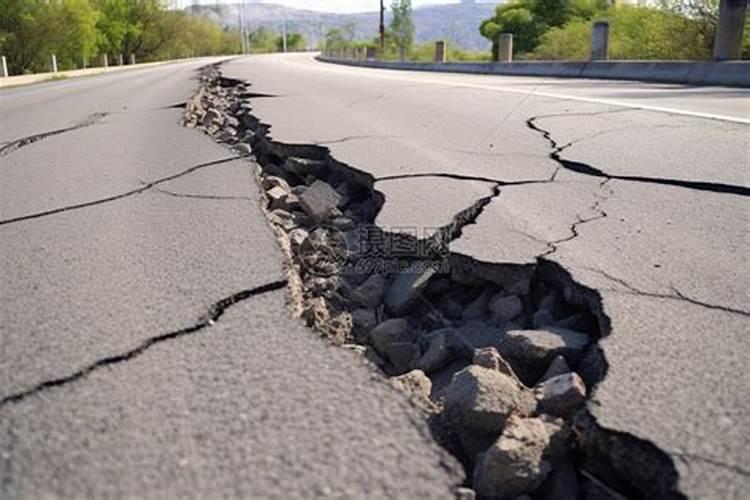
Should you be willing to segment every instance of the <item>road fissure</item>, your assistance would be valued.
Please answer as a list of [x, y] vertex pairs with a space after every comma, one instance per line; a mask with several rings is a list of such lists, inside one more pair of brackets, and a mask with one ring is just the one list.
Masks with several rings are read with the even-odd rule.
[[[611, 331], [598, 291], [577, 284], [563, 267], [541, 255], [535, 265], [479, 262], [449, 250], [449, 242], [457, 240], [466, 226], [474, 223], [505, 185], [554, 182], [550, 180], [510, 182], [437, 174], [414, 174], [466, 180], [483, 180], [493, 185], [490, 196], [482, 197], [428, 237], [390, 232], [374, 223], [386, 199], [374, 186], [376, 182], [410, 177], [406, 175], [379, 179], [333, 158], [327, 148], [312, 144], [287, 144], [271, 138], [271, 126], [255, 116], [245, 95], [250, 84], [222, 77], [217, 64], [202, 69], [201, 86], [186, 108], [184, 123], [253, 158], [263, 198], [263, 208], [284, 252], [294, 314], [330, 342], [357, 351], [380, 368], [391, 384], [407, 393], [426, 415], [435, 439], [464, 464], [468, 481], [481, 497], [510, 496], [536, 492], [567, 470], [584, 482], [587, 475], [624, 494], [680, 498], [673, 460], [649, 442], [601, 428], [584, 404], [608, 369], [598, 341]], [[579, 226], [607, 215], [601, 208], [605, 195], [591, 206], [598, 216], [578, 219], [570, 226], [571, 236], [549, 244], [555, 247], [578, 236]], [[523, 456], [509, 457], [503, 450], [518, 444]], [[514, 441], [526, 432], [537, 437], [519, 444]], [[623, 455], [645, 457], [641, 463], [619, 459]], [[560, 348], [543, 347], [547, 341], [562, 341]], [[534, 471], [518, 483], [514, 482], [527, 469]], [[550, 394], [565, 395], [552, 403]], [[472, 400], [472, 394], [490, 396]]]

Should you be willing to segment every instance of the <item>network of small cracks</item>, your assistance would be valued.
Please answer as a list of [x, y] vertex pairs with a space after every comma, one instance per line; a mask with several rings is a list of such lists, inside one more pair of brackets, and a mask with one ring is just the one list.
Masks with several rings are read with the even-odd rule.
[[77, 382], [87, 377], [92, 373], [106, 367], [127, 362], [143, 354], [156, 345], [190, 335], [199, 333], [211, 326], [221, 318], [228, 309], [237, 304], [259, 295], [283, 289], [287, 286], [287, 280], [280, 280], [238, 292], [223, 298], [212, 304], [205, 313], [192, 326], [148, 338], [133, 348], [124, 352], [102, 358], [76, 371], [64, 376], [47, 380], [25, 390], [3, 397], [0, 401], [0, 410], [8, 405], [20, 402], [27, 398], [49, 390]]

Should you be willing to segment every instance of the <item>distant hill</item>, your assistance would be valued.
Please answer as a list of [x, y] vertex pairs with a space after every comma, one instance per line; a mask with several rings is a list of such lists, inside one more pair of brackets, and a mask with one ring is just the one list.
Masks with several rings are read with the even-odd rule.
[[[379, 17], [377, 12], [346, 14], [339, 14], [292, 8], [270, 3], [253, 3], [246, 6], [244, 13], [250, 28], [256, 28], [261, 26], [280, 31], [282, 23], [286, 21], [288, 31], [303, 32], [310, 46], [315, 47], [324, 37], [328, 29], [352, 23], [357, 40], [377, 37]], [[423, 6], [414, 9], [414, 17], [417, 43], [445, 39], [466, 50], [489, 50], [490, 43], [479, 34], [479, 26], [482, 21], [491, 16], [495, 7], [501, 2], [479, 3], [469, 0], [465, 0], [461, 3], [445, 5]], [[205, 16], [224, 26], [237, 27], [239, 23], [241, 4], [221, 4], [217, 6], [196, 5], [188, 8], [194, 13]], [[389, 9], [386, 13], [386, 24], [390, 19]]]

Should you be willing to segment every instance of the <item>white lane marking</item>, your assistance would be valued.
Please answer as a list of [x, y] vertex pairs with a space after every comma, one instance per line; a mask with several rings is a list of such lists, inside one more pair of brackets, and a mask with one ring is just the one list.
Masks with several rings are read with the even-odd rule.
[[[523, 89], [503, 86], [464, 82], [457, 79], [447, 81], [421, 77], [390, 74], [384, 73], [395, 73], [401, 70], [384, 70], [336, 65], [328, 63], [322, 63], [309, 59], [306, 64], [299, 61], [293, 61], [288, 58], [279, 58], [283, 63], [326, 72], [336, 72], [356, 76], [408, 82], [455, 86], [518, 94], [531, 94], [535, 96], [565, 100], [644, 110], [723, 121], [742, 124], [750, 124], [750, 118], [687, 110], [664, 106], [655, 106], [646, 104], [632, 103], [620, 100], [591, 97], [583, 97], [557, 93], [533, 90], [534, 82], [529, 82], [528, 87]], [[481, 75], [463, 75], [455, 73], [444, 73], [453, 77], [458, 76], [483, 76]], [[547, 79], [555, 82], [561, 79]], [[413, 72], [409, 72], [405, 75], [413, 75]], [[750, 90], [747, 95], [750, 101]], [[571, 80], [572, 84], [576, 80]]]

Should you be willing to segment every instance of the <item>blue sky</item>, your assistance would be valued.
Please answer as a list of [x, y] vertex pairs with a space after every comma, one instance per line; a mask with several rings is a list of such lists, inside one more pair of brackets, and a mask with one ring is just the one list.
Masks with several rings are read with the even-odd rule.
[[[379, 0], [269, 0], [264, 3], [273, 3], [280, 4], [292, 7], [333, 12], [350, 12], [377, 11], [379, 6]], [[460, 0], [413, 0], [413, 6], [432, 4], [458, 3]], [[201, 0], [197, 3], [206, 4], [212, 4], [216, 0]], [[242, 0], [221, 0], [221, 3], [234, 3]], [[193, 0], [180, 0], [183, 5], [194, 3]], [[385, 0], [386, 5], [390, 6], [391, 0]]]

